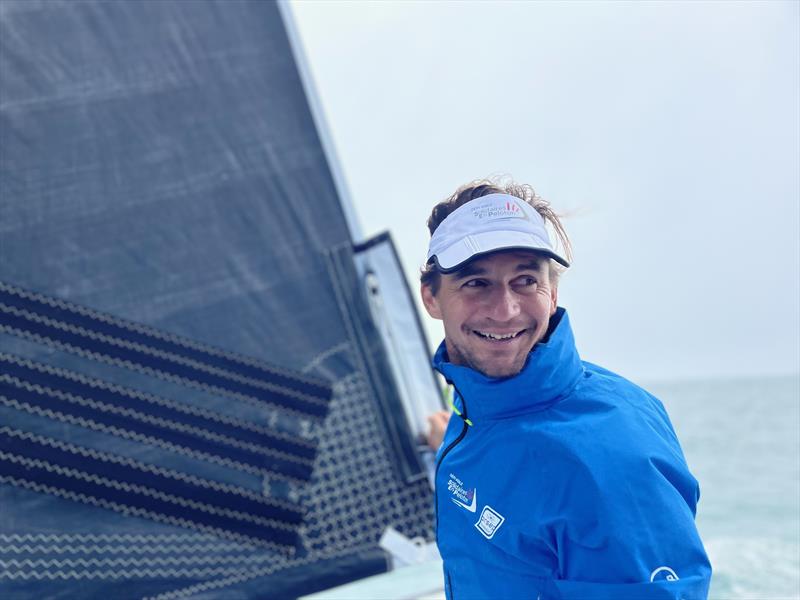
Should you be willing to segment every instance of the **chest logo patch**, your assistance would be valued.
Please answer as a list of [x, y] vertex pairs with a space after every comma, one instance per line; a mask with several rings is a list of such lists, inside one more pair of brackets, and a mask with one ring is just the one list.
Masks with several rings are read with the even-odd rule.
[[448, 483], [448, 490], [451, 494], [451, 499], [454, 503], [470, 512], [476, 512], [477, 504], [477, 488], [466, 489], [463, 483], [458, 477], [451, 473]]
[[486, 505], [481, 512], [479, 519], [475, 526], [487, 539], [491, 539], [506, 519], [490, 506]]

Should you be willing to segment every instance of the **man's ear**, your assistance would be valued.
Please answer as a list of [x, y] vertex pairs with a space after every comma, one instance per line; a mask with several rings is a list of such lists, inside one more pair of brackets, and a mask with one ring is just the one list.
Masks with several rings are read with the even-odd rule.
[[557, 309], [558, 301], [558, 288], [557, 284], [551, 286], [551, 291], [550, 289], [551, 297], [551, 301], [550, 316], [554, 315]]
[[442, 320], [442, 316], [438, 301], [431, 288], [429, 285], [421, 284], [420, 292], [423, 304], [425, 306], [426, 310], [431, 317], [435, 319]]

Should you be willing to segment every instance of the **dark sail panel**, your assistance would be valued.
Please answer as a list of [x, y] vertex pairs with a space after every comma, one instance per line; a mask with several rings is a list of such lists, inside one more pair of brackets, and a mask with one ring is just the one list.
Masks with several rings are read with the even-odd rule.
[[389, 525], [409, 536], [431, 537], [431, 493], [413, 449], [384, 345], [370, 313], [347, 219], [277, 4], [258, 0], [63, 1], [5, 0], [0, 5], [0, 350], [0, 594], [4, 597], [292, 597], [385, 570], [386, 560], [376, 541]]

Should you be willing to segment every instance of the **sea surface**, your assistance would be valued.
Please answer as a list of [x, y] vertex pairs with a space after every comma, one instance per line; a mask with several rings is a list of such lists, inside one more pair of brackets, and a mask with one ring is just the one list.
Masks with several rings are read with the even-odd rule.
[[800, 375], [785, 377], [644, 385], [647, 389], [660, 398], [669, 412], [691, 470], [700, 483], [701, 497], [698, 509], [697, 524], [714, 569], [710, 599], [800, 599]]

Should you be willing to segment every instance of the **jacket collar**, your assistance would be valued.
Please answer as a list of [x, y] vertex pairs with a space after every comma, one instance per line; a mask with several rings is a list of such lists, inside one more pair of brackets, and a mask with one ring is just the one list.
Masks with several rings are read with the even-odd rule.
[[549, 333], [545, 340], [536, 344], [529, 355], [522, 371], [515, 376], [504, 378], [494, 378], [486, 376], [472, 368], [453, 364], [449, 360], [444, 342], [441, 343], [433, 358], [433, 365], [456, 389], [466, 409], [466, 417], [477, 424], [482, 420], [506, 418], [547, 408], [571, 392], [583, 372], [583, 367], [575, 345], [574, 338], [566, 311], [560, 306], [551, 319]]

